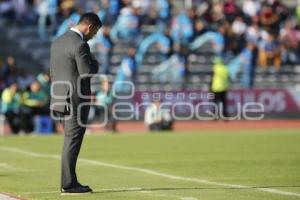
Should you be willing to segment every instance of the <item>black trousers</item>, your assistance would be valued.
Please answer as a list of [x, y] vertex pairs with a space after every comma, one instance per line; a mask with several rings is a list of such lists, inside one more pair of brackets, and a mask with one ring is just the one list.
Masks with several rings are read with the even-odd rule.
[[37, 115], [49, 115], [49, 106], [38, 107], [34, 107], [22, 106], [21, 108], [20, 119], [21, 117], [20, 127], [24, 132], [28, 134], [34, 131], [34, 117]]
[[225, 92], [216, 92], [214, 93], [215, 97], [215, 99], [214, 100], [218, 108], [218, 116], [219, 118], [222, 113], [223, 118], [224, 117], [229, 117], [227, 110], [227, 104], [226, 99], [227, 91], [223, 91]]
[[155, 123], [151, 124], [149, 127], [150, 131], [163, 131], [172, 130], [172, 128], [173, 122], [171, 121], [161, 121], [163, 122]]
[[20, 113], [16, 113], [12, 111], [9, 111], [5, 113], [5, 116], [8, 122], [10, 127], [13, 134], [18, 134], [20, 130], [21, 122]]
[[116, 130], [117, 121], [116, 120], [113, 116], [113, 112], [112, 107], [111, 105], [108, 105], [106, 109], [107, 109], [106, 113], [103, 107], [95, 107], [96, 109], [96, 113], [99, 117], [100, 122], [103, 123], [105, 120], [106, 118], [107, 122], [106, 125], [104, 127], [106, 130], [115, 132]]
[[64, 125], [64, 141], [62, 153], [61, 164], [61, 188], [67, 189], [76, 186], [78, 182], [76, 172], [76, 167], [78, 156], [79, 155], [86, 128], [79, 123], [86, 125], [88, 117], [89, 110], [89, 106], [83, 106], [80, 113], [75, 112], [70, 115], [57, 112], [53, 113], [57, 116], [62, 118], [62, 122]]

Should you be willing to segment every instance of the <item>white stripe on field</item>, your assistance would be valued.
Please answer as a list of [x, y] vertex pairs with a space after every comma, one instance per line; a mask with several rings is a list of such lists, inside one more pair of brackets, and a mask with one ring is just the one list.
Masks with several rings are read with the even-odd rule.
[[[277, 189], [263, 188], [254, 188], [250, 186], [234, 184], [223, 183], [205, 180], [203, 179], [184, 177], [179, 176], [165, 173], [163, 173], [152, 170], [142, 168], [132, 167], [107, 163], [86, 159], [79, 159], [79, 161], [87, 163], [93, 165], [105, 167], [125, 170], [134, 171], [140, 172], [152, 175], [163, 177], [174, 180], [184, 181], [204, 184], [218, 186], [229, 187], [245, 189], [252, 189], [264, 192], [275, 194], [300, 197], [300, 194], [298, 193], [282, 191]], [[33, 152], [21, 149], [10, 147], [0, 147], [0, 150], [7, 152], [9, 152], [21, 154], [34, 157], [50, 158], [55, 159], [60, 159], [60, 156], [56, 155], [44, 154]]]
[[181, 198], [181, 200], [197, 200], [197, 198], [191, 197], [185, 197]]
[[3, 194], [0, 193], [0, 200], [18, 200], [18, 199], [11, 197], [7, 195]]
[[[145, 194], [146, 194], [157, 197], [162, 197], [177, 198], [181, 200], [198, 200], [197, 198], [191, 197], [184, 197], [176, 195], [163, 194], [159, 193], [156, 190], [155, 192], [151, 191], [144, 190], [143, 188], [113, 188], [111, 189], [103, 189], [95, 190], [92, 192], [97, 193], [114, 192], [139, 192]], [[45, 194], [58, 194], [61, 192], [57, 191], [50, 191], [46, 192], [22, 192], [19, 194], [26, 195]], [[10, 200], [12, 199], [8, 199], [6, 200]], [[2, 200], [1, 197], [0, 200]]]
[[161, 197], [167, 197], [175, 199], [186, 200], [198, 200], [197, 198], [191, 197], [184, 197], [177, 195], [173, 195], [158, 193], [157, 192], [155, 193], [151, 191], [140, 191], [140, 193], [147, 194], [152, 195], [150, 196]]
[[6, 170], [15, 171], [31, 172], [34, 170], [32, 170], [26, 169], [18, 167], [13, 166], [6, 163], [0, 162], [0, 169], [2, 168]]

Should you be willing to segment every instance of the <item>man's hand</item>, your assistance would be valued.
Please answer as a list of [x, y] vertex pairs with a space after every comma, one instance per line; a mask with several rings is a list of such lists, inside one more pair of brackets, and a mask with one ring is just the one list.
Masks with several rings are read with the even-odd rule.
[[97, 73], [99, 69], [99, 63], [94, 54], [91, 53], [91, 58], [94, 63], [97, 67], [97, 71], [96, 69]]
[[94, 54], [91, 53], [91, 57], [93, 61], [97, 62], [98, 67], [99, 65], [99, 63], [97, 59]]
[[98, 61], [97, 60], [94, 54], [91, 53], [91, 56], [92, 60]]

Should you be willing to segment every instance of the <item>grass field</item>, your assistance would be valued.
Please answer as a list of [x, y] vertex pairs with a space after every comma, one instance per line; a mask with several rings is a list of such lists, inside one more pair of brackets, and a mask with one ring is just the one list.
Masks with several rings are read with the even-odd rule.
[[171, 199], [192, 200], [270, 200], [287, 200], [300, 199], [300, 130], [278, 130], [276, 131], [232, 131], [228, 132], [172, 133], [144, 134], [86, 135], [77, 168], [79, 180], [84, 184], [88, 184], [94, 189], [95, 193], [82, 196], [71, 197], [61, 196], [59, 192], [60, 163], [59, 158], [61, 151], [63, 136], [36, 136], [0, 137], [0, 193], [10, 194], [23, 199], [49, 199], [116, 200], [167, 200]]

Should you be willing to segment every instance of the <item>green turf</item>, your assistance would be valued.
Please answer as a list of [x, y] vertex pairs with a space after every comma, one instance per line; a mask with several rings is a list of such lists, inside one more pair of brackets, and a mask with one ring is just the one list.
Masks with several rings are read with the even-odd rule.
[[[264, 199], [285, 200], [300, 199], [300, 197], [264, 192], [254, 188], [239, 188], [219, 185], [199, 183], [185, 180], [177, 180], [133, 169], [119, 169], [90, 163], [91, 160], [112, 164], [138, 168], [148, 169], [156, 172], [188, 178], [193, 178], [221, 183], [250, 186], [261, 188], [268, 188], [300, 194], [300, 130], [294, 130], [221, 132], [217, 133], [211, 132], [202, 132], [199, 129], [199, 133], [175, 133], [141, 134], [89, 135], [85, 138], [80, 158], [89, 160], [80, 160], [77, 167], [79, 179], [82, 183], [90, 185], [97, 192], [88, 195], [72, 197], [62, 197], [59, 192], [60, 161], [54, 157], [47, 157], [47, 155], [60, 155], [63, 137], [59, 136], [32, 136], [0, 137], [0, 193], [7, 193], [27, 199], [80, 199], [88, 200], [92, 199], [107, 200], [167, 200], [172, 199], [197, 200], [257, 200]], [[38, 155], [27, 155], [4, 150], [8, 147], [15, 148], [37, 153]]]

